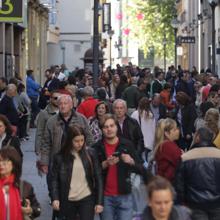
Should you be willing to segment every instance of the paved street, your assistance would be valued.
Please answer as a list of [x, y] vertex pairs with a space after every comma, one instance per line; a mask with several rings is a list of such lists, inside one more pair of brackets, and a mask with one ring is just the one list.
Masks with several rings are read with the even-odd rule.
[[38, 174], [35, 164], [36, 164], [36, 156], [34, 152], [34, 145], [35, 129], [31, 129], [29, 133], [31, 137], [29, 141], [25, 141], [21, 143], [21, 147], [23, 151], [24, 155], [23, 176], [22, 178], [28, 181], [33, 185], [37, 198], [41, 205], [42, 209], [42, 213], [38, 220], [50, 220], [51, 218], [51, 208], [49, 205], [48, 193], [47, 188], [45, 175], [44, 177], [40, 177]]

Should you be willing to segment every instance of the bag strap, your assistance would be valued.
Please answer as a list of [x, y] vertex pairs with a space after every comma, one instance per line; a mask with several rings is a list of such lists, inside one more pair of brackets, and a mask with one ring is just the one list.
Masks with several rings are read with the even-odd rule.
[[20, 190], [20, 194], [21, 200], [24, 196], [24, 181], [22, 180], [20, 180], [19, 188]]

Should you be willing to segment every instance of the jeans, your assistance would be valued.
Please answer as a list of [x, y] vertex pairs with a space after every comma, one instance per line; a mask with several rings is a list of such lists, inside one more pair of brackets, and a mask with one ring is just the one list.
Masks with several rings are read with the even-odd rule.
[[101, 215], [101, 219], [104, 220], [132, 220], [133, 208], [132, 199], [132, 195], [130, 194], [126, 195], [112, 196], [105, 196], [104, 199], [104, 210], [102, 214]]
[[220, 220], [220, 209], [219, 207], [217, 208], [212, 208], [207, 210], [199, 209], [193, 209], [192, 212], [192, 220]]

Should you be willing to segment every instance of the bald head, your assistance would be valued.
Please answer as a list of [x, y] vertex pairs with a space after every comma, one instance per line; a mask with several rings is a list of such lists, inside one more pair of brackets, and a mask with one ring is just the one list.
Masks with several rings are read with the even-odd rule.
[[73, 107], [73, 101], [70, 95], [60, 95], [58, 101], [59, 112], [63, 115], [66, 116], [70, 115], [72, 111]]

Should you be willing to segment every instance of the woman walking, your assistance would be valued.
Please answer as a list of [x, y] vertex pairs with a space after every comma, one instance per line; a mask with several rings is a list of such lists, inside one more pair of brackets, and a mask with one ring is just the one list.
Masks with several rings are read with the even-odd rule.
[[52, 205], [53, 209], [59, 211], [59, 219], [74, 220], [78, 214], [80, 216], [80, 220], [86, 220], [93, 219], [95, 213], [101, 213], [103, 209], [102, 203], [103, 201], [103, 189], [101, 172], [101, 168], [95, 153], [92, 149], [86, 149], [85, 142], [86, 137], [83, 128], [76, 126], [72, 126], [68, 128], [66, 141], [63, 146], [60, 153], [55, 156], [51, 173], [52, 178], [50, 190], [51, 188]]

